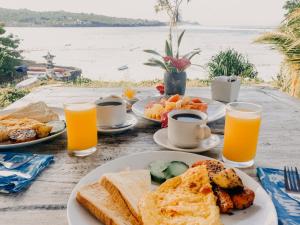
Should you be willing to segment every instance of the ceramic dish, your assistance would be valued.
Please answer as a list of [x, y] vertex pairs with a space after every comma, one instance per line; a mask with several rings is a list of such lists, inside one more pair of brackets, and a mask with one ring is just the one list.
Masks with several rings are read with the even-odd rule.
[[208, 139], [201, 141], [201, 144], [199, 141], [199, 146], [195, 148], [187, 148], [189, 149], [184, 148], [180, 148], [173, 145], [168, 141], [168, 136], [167, 129], [169, 128], [165, 128], [157, 131], [153, 136], [154, 141], [159, 145], [162, 147], [172, 150], [177, 151], [189, 152], [194, 153], [198, 153], [210, 150], [210, 149], [214, 148], [220, 144], [220, 138], [216, 135], [212, 134]]
[[[190, 165], [198, 160], [212, 159], [201, 155], [181, 152], [161, 151], [154, 152], [145, 152], [122, 157], [98, 167], [82, 178], [73, 190], [69, 198], [67, 206], [67, 214], [69, 225], [101, 225], [102, 223], [97, 220], [92, 216], [76, 201], [76, 196], [77, 190], [82, 186], [97, 181], [104, 173], [113, 172], [117, 172], [128, 169], [147, 169], [150, 163], [156, 160], [176, 161], [182, 161], [189, 165]], [[244, 184], [255, 192], [255, 198], [254, 203], [250, 208], [239, 211], [234, 211], [233, 215], [221, 215], [222, 222], [226, 225], [251, 225], [255, 224], [264, 225], [277, 225], [277, 215], [273, 203], [268, 195], [258, 182], [240, 170], [236, 170], [238, 174], [242, 179]]]
[[[59, 132], [54, 134], [50, 134], [49, 136], [42, 138], [26, 142], [18, 143], [13, 143], [5, 144], [7, 143], [0, 144], [0, 150], [2, 149], [6, 149], [19, 148], [33, 145], [47, 141], [51, 140], [59, 136], [65, 132], [66, 130], [66, 126], [65, 129]], [[65, 120], [64, 111], [62, 108], [52, 107], [50, 107], [54, 112], [58, 114], [60, 120]], [[4, 110], [0, 111], [0, 116], [3, 115], [13, 112], [15, 110]]]
[[[201, 100], [202, 100], [208, 104], [208, 108], [207, 112], [208, 116], [208, 122], [213, 122], [225, 116], [225, 104], [220, 102], [216, 101], [206, 98], [201, 98]], [[153, 101], [157, 102], [163, 97], [151, 97], [139, 101], [134, 104], [133, 103], [132, 110], [136, 115], [148, 120], [158, 123], [162, 122], [161, 121], [156, 119], [153, 119], [146, 117], [144, 113], [145, 109], [145, 108], [148, 103]], [[194, 96], [191, 97], [194, 98]]]

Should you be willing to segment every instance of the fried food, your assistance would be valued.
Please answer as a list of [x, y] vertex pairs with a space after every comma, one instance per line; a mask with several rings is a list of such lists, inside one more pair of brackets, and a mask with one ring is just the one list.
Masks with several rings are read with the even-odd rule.
[[147, 193], [139, 202], [139, 207], [142, 219], [143, 225], [192, 225], [221, 225], [219, 210], [216, 204], [216, 200], [211, 187], [207, 169], [203, 166], [198, 166], [187, 170], [184, 174], [170, 179], [165, 182], [155, 191]]
[[9, 135], [8, 137], [9, 133], [8, 130], [6, 126], [0, 126], [0, 142], [3, 142], [9, 139]]
[[212, 177], [213, 182], [220, 187], [226, 189], [242, 188], [244, 187], [241, 179], [240, 178], [232, 168], [228, 168], [219, 172]]
[[214, 192], [217, 198], [217, 203], [220, 209], [220, 212], [223, 213], [228, 213], [234, 208], [234, 204], [228, 192], [224, 191], [223, 189], [219, 187], [215, 187], [214, 190]]
[[14, 130], [9, 133], [9, 139], [17, 143], [25, 142], [33, 140], [36, 138], [37, 134], [34, 129], [27, 129], [23, 130]]
[[211, 180], [213, 176], [225, 169], [224, 165], [220, 161], [214, 160], [202, 160], [200, 161], [199, 161], [193, 164], [192, 167], [195, 167], [201, 165], [205, 165], [208, 171], [208, 173]]
[[22, 119], [10, 119], [0, 120], [0, 142], [11, 140], [15, 142], [24, 142], [32, 140], [38, 138], [42, 138], [48, 136], [52, 129], [52, 127], [33, 119], [24, 118]]
[[192, 167], [206, 166], [210, 179], [211, 184], [213, 187], [214, 193], [217, 199], [217, 203], [220, 209], [220, 213], [229, 213], [233, 209], [246, 209], [252, 205], [255, 197], [255, 193], [251, 190], [243, 185], [241, 178], [237, 175], [234, 169], [230, 168], [225, 168], [223, 164], [219, 161], [215, 160], [202, 160], [193, 164]]
[[251, 190], [248, 188], [244, 188], [244, 189], [241, 193], [233, 194], [231, 197], [232, 200], [235, 208], [240, 210], [245, 209], [251, 206], [253, 203], [255, 197], [255, 193]]

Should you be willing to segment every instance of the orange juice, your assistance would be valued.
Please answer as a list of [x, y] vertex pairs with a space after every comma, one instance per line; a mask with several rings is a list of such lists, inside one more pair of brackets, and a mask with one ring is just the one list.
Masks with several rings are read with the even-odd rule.
[[236, 117], [227, 112], [226, 118], [224, 144], [223, 155], [226, 159], [237, 162], [247, 162], [253, 160], [256, 154], [256, 148], [258, 140], [259, 129], [261, 120], [260, 116], [256, 116], [248, 118], [242, 118]]
[[68, 149], [70, 152], [75, 151], [81, 151], [89, 149], [96, 146], [98, 140], [97, 136], [96, 117], [96, 109], [95, 105], [86, 103], [87, 104], [70, 104], [65, 106], [65, 114], [67, 126]]
[[135, 97], [136, 91], [134, 89], [130, 88], [125, 88], [124, 91], [124, 96], [128, 99], [130, 100], [134, 98]]

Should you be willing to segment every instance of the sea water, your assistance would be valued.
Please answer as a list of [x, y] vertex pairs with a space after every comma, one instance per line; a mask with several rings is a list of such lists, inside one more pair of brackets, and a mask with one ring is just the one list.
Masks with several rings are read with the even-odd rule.
[[[152, 56], [144, 52], [143, 49], [155, 49], [163, 54], [164, 46], [164, 42], [168, 33], [168, 27], [143, 27], [83, 28], [24, 28], [11, 27], [6, 28], [8, 32], [18, 35], [21, 40], [20, 48], [24, 51], [22, 55], [27, 59], [39, 62], [46, 62], [42, 57], [49, 51], [56, 56], [54, 60], [56, 65], [71, 66], [80, 68], [83, 72], [83, 76], [95, 80], [103, 80], [114, 81], [128, 79], [135, 81], [158, 79], [163, 79], [163, 71], [158, 68], [148, 67], [142, 64]], [[282, 58], [276, 50], [271, 50], [270, 46], [252, 42], [262, 33], [271, 29], [253, 28], [207, 27], [195, 26], [180, 27], [187, 30], [183, 39], [180, 53], [184, 54], [193, 49], [200, 48], [202, 51], [200, 55], [195, 57], [192, 63], [201, 66], [193, 66], [188, 69], [188, 78], [194, 79], [195, 78], [203, 79], [207, 78], [208, 74], [205, 66], [211, 57], [220, 51], [229, 48], [234, 48], [240, 52], [248, 56], [249, 60], [257, 67], [259, 77], [267, 81], [271, 80], [279, 71], [280, 63]], [[125, 65], [129, 68], [121, 71], [117, 69]]]

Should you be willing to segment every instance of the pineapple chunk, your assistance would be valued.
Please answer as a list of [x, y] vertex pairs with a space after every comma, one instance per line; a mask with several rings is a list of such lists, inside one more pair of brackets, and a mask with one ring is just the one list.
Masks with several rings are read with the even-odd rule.
[[174, 102], [166, 102], [165, 109], [167, 111], [171, 111], [176, 108], [176, 103]]

